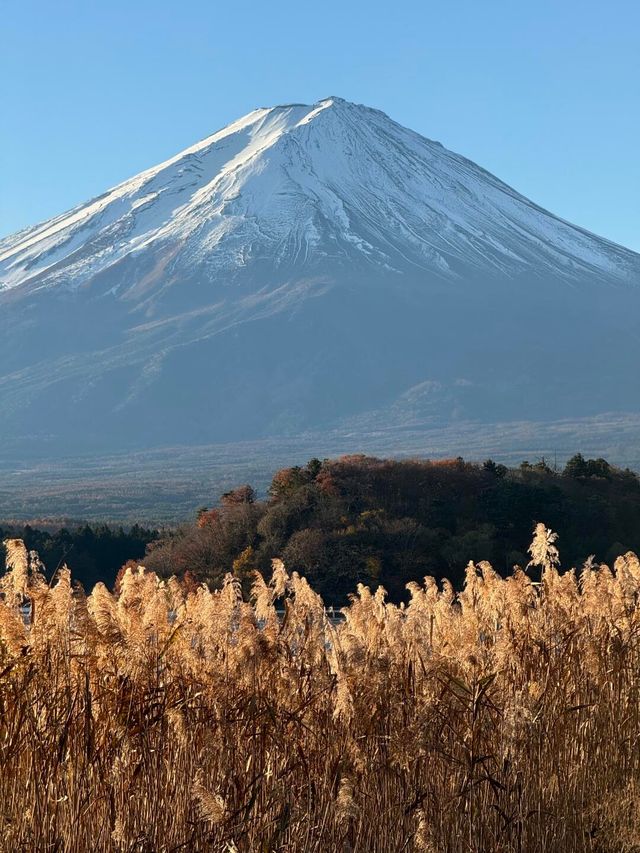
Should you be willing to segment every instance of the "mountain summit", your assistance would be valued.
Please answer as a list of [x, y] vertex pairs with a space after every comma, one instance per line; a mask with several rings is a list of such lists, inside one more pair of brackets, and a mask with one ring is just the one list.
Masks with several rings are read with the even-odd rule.
[[230, 440], [370, 423], [384, 427], [457, 420], [549, 419], [639, 409], [637, 316], [640, 305], [640, 256], [551, 215], [469, 160], [397, 124], [380, 111], [331, 97], [310, 106], [297, 104], [257, 109], [170, 159], [69, 212], [0, 241], [0, 395], [0, 428], [9, 441], [48, 441], [61, 449]]
[[[402, 272], [407, 265], [451, 279], [471, 270], [516, 274], [551, 271], [575, 280], [590, 272], [623, 279], [637, 272], [637, 259], [622, 249], [552, 216], [471, 162], [398, 125], [381, 112], [331, 97], [311, 106], [293, 105], [258, 109], [174, 157], [61, 216], [0, 242], [0, 283], [6, 288], [24, 285], [77, 287], [128, 259], [155, 258], [151, 278], [165, 282], [168, 274], [208, 276], [212, 281], [260, 262], [274, 269], [318, 270], [333, 262]], [[130, 291], [135, 282], [124, 279], [116, 288]]]

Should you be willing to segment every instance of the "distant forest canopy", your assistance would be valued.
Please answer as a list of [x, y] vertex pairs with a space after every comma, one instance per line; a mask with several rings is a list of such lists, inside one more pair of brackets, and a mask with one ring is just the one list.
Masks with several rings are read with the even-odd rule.
[[634, 472], [613, 467], [603, 459], [590, 460], [577, 453], [561, 471], [555, 471], [543, 460], [510, 469], [491, 460], [479, 465], [455, 459], [441, 461], [385, 460], [359, 455], [327, 460], [312, 459], [306, 466], [281, 469], [274, 475], [267, 499], [260, 501], [251, 485], [243, 485], [223, 495], [215, 508], [200, 507], [193, 522], [162, 533], [135, 525], [129, 529], [94, 524], [52, 531], [0, 523], [0, 538], [23, 537], [29, 549], [37, 550], [51, 575], [62, 562], [69, 564], [73, 577], [89, 590], [99, 579], [113, 587], [119, 568], [128, 561], [140, 562], [164, 576], [176, 574], [218, 586], [227, 572], [234, 572], [248, 594], [254, 569], [269, 573], [272, 558], [281, 556], [289, 570], [303, 573], [329, 604], [342, 605], [360, 582], [376, 588], [381, 583], [394, 601], [405, 597], [405, 584], [425, 576], [446, 577], [459, 587], [467, 561], [489, 560], [497, 570], [507, 574], [515, 563], [525, 567], [534, 524], [541, 521], [558, 532], [563, 567], [579, 566], [591, 555], [605, 563], [630, 550], [640, 552], [640, 480]]
[[[66, 526], [52, 529], [50, 525], [34, 526], [8, 522], [0, 522], [0, 552], [2, 551], [2, 542], [8, 538], [21, 538], [29, 550], [36, 551], [46, 568], [48, 577], [52, 577], [58, 567], [66, 563], [71, 570], [73, 579], [79, 582], [88, 592], [99, 580], [113, 586], [119, 567], [129, 560], [143, 561], [147, 546], [159, 537], [159, 532], [136, 524], [128, 528], [103, 524]], [[0, 565], [4, 566], [4, 554], [0, 554]]]
[[396, 601], [406, 597], [405, 584], [426, 575], [446, 577], [459, 587], [468, 560], [486, 560], [506, 575], [516, 563], [524, 567], [529, 560], [526, 551], [535, 523], [542, 522], [558, 532], [563, 567], [579, 566], [591, 555], [604, 562], [630, 550], [640, 551], [640, 480], [634, 472], [613, 467], [604, 459], [588, 460], [577, 453], [559, 473], [542, 460], [510, 469], [491, 460], [479, 465], [456, 459], [441, 461], [392, 461], [357, 455], [322, 461], [313, 458], [305, 467], [285, 468], [274, 475], [267, 500], [258, 500], [252, 487], [246, 484], [225, 494], [216, 508], [201, 507], [196, 520], [149, 544], [144, 564], [163, 575], [190, 573], [193, 578], [217, 586], [231, 569], [248, 593], [253, 570], [268, 572], [272, 558], [281, 557], [289, 569], [301, 572], [329, 603], [342, 604], [359, 582], [376, 588], [380, 583]]

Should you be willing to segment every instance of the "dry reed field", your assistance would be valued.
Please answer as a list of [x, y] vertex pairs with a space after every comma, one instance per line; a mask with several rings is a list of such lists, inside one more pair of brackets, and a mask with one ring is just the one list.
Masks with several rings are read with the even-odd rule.
[[340, 624], [331, 624], [322, 602], [305, 580], [276, 561], [270, 584], [256, 575], [251, 603], [243, 601], [238, 583], [229, 575], [221, 591], [187, 588], [177, 578], [164, 581], [142, 569], [128, 570], [116, 595], [99, 583], [87, 597], [63, 568], [49, 586], [37, 557], [16, 540], [8, 542], [8, 569], [0, 582], [0, 834], [2, 851], [248, 851], [353, 852], [514, 853], [591, 851], [621, 853], [640, 850], [640, 561], [629, 552], [610, 568], [590, 562], [578, 571], [560, 573], [554, 535], [538, 524], [531, 549], [532, 566], [503, 579], [486, 563], [468, 565], [465, 588], [457, 595], [448, 583], [411, 584], [407, 606], [386, 604], [384, 593], [359, 589]]

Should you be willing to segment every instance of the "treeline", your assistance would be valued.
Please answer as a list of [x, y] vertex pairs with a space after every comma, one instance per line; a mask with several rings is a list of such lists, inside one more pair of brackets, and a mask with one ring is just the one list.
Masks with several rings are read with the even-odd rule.
[[204, 581], [216, 587], [231, 570], [248, 591], [254, 569], [268, 574], [273, 557], [281, 557], [289, 569], [303, 573], [328, 602], [342, 605], [358, 583], [385, 587], [395, 602], [405, 597], [405, 584], [428, 575], [447, 578], [460, 586], [467, 561], [488, 560], [502, 574], [528, 562], [526, 550], [534, 524], [541, 521], [559, 532], [564, 566], [580, 565], [590, 556], [608, 563], [629, 550], [640, 552], [640, 480], [635, 473], [612, 466], [603, 459], [585, 459], [578, 453], [558, 472], [542, 461], [509, 469], [488, 459], [482, 466], [459, 459], [439, 461], [393, 461], [357, 455], [322, 461], [313, 458], [306, 466], [282, 469], [274, 475], [266, 500], [259, 500], [251, 485], [243, 485], [225, 494], [214, 508], [201, 507], [193, 522], [162, 533], [136, 524], [129, 528], [100, 524], [58, 528], [0, 522], [0, 543], [7, 538], [23, 538], [28, 549], [38, 552], [50, 576], [65, 562], [87, 591], [99, 580], [113, 588], [119, 568], [129, 561], [141, 562], [164, 576], [178, 573], [194, 583]]
[[18, 538], [23, 540], [28, 550], [37, 552], [46, 567], [48, 578], [52, 577], [58, 567], [66, 564], [71, 570], [74, 580], [79, 581], [88, 593], [99, 580], [111, 587], [115, 582], [118, 570], [127, 560], [142, 560], [148, 545], [160, 536], [157, 530], [142, 527], [136, 524], [128, 528], [104, 524], [92, 525], [87, 524], [70, 528], [51, 529], [5, 522], [0, 524], [0, 563], [4, 567], [3, 541], [8, 538]]
[[201, 508], [195, 521], [149, 543], [144, 563], [164, 576], [176, 573], [217, 586], [231, 569], [248, 591], [253, 570], [268, 572], [272, 558], [281, 557], [289, 569], [301, 572], [329, 603], [342, 604], [359, 582], [375, 587], [381, 583], [396, 602], [405, 596], [405, 583], [429, 575], [446, 577], [459, 586], [468, 560], [487, 560], [506, 575], [515, 564], [527, 565], [526, 549], [534, 524], [541, 521], [560, 533], [564, 566], [581, 565], [590, 555], [607, 562], [630, 550], [640, 552], [640, 481], [633, 471], [618, 469], [602, 459], [586, 460], [578, 453], [560, 473], [543, 461], [511, 469], [490, 460], [479, 466], [459, 459], [440, 461], [391, 461], [356, 455], [325, 461], [313, 459], [304, 467], [287, 468], [275, 473], [267, 500], [258, 500], [252, 487], [247, 484], [225, 494], [215, 508]]

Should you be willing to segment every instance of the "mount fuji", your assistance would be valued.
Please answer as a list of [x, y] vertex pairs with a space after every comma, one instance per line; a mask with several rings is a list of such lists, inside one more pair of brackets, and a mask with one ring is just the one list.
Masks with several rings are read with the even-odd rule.
[[0, 241], [0, 432], [6, 449], [45, 447], [52, 453], [202, 444], [337, 430], [403, 430], [421, 424], [551, 422], [614, 413], [640, 414], [640, 256], [552, 215], [467, 159], [397, 124], [382, 112], [332, 97], [310, 106], [297, 104], [257, 109], [181, 153], [64, 214]]

